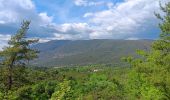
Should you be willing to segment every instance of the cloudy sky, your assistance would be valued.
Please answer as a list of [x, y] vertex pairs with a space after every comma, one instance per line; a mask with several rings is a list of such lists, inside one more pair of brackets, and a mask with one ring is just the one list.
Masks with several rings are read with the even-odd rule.
[[44, 42], [49, 40], [58, 39], [60, 40], [65, 39], [77, 40], [84, 39], [156, 39], [159, 34], [158, 24], [159, 22], [154, 15], [154, 12], [159, 12], [159, 1], [163, 4], [170, 0], [0, 0], [0, 48], [6, 45], [6, 41], [10, 38], [11, 35], [15, 34], [17, 30], [20, 26], [20, 23], [24, 20], [31, 20], [30, 31], [29, 29], [28, 37], [34, 38], [32, 37], [40, 38], [41, 42]]

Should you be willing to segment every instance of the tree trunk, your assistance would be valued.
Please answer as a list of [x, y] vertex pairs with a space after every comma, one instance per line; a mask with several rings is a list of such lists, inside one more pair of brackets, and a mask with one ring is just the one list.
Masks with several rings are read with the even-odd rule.
[[11, 66], [9, 70], [8, 83], [8, 90], [11, 90], [13, 82], [12, 77], [12, 70]]
[[13, 75], [13, 67], [15, 59], [16, 54], [12, 57], [11, 64], [9, 66], [8, 72], [9, 70], [8, 75], [8, 85], [7, 86], [8, 90], [11, 90], [13, 83], [13, 78], [12, 80], [13, 76], [12, 73]]

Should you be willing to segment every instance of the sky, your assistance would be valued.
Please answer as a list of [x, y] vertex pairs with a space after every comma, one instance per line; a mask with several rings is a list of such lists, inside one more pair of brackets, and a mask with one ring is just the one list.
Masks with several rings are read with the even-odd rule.
[[160, 31], [158, 27], [159, 20], [154, 16], [154, 12], [160, 12], [159, 1], [161, 1], [162, 5], [163, 5], [170, 0], [4, 0], [0, 0], [0, 48], [6, 45], [11, 36], [15, 34], [20, 27], [23, 20], [31, 20], [30, 28], [28, 32], [28, 38], [39, 38], [41, 42], [45, 42], [51, 40], [78, 40], [99, 39], [124, 39], [128, 40], [147, 39], [157, 39], [159, 35]]

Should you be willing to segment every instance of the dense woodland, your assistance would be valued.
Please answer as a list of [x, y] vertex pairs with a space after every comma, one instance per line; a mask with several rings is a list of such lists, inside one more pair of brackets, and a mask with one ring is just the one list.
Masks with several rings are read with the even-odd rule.
[[160, 22], [159, 26], [161, 30], [160, 37], [158, 40], [154, 41], [149, 51], [137, 50], [138, 58], [132, 57], [122, 57], [122, 61], [126, 62], [128, 66], [115, 66], [104, 64], [100, 64], [84, 66], [64, 67], [60, 68], [56, 67], [52, 68], [40, 67], [31, 67], [29, 64], [30, 61], [38, 57], [37, 55], [40, 51], [32, 49], [30, 45], [31, 45], [39, 41], [36, 39], [27, 39], [27, 30], [28, 32], [30, 22], [25, 20], [22, 24], [21, 29], [19, 29], [16, 35], [12, 36], [10, 41], [8, 42], [9, 46], [4, 48], [0, 53], [1, 58], [0, 61], [1, 62], [0, 69], [0, 100], [99, 100], [162, 100], [170, 100], [170, 41], [170, 2], [164, 7], [161, 6], [161, 9], [164, 14], [155, 14], [161, 22]]

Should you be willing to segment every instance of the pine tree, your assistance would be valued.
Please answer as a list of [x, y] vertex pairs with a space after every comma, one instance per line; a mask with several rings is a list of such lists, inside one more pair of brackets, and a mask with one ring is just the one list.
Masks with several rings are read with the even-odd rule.
[[18, 71], [14, 69], [17, 68], [24, 68], [29, 61], [32, 60], [37, 57], [37, 55], [38, 51], [31, 48], [30, 45], [35, 43], [38, 42], [38, 39], [27, 39], [27, 32], [29, 28], [30, 22], [31, 21], [23, 21], [21, 27], [14, 36], [12, 36], [8, 43], [8, 47], [6, 47], [0, 52], [0, 56], [2, 60], [1, 63], [5, 70], [4, 69], [4, 73], [5, 79], [4, 77], [5, 85], [7, 90], [11, 90], [14, 82], [14, 79], [15, 73], [21, 73], [21, 70], [17, 72], [14, 71]]

